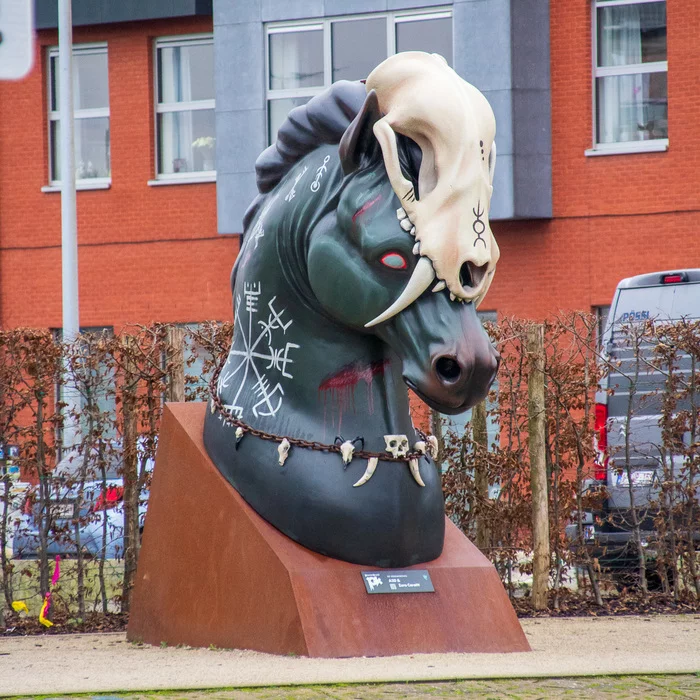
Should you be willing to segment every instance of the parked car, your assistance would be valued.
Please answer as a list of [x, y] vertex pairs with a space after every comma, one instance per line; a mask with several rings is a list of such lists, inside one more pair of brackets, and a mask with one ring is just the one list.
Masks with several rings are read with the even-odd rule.
[[[641, 359], [636, 383], [631, 393], [631, 380], [636, 362], [630, 327], [653, 319], [660, 321], [700, 320], [700, 268], [638, 275], [621, 281], [615, 291], [602, 341], [603, 354], [613, 367], [596, 394], [596, 427], [598, 458], [593, 479], [587, 484], [591, 489], [604, 488], [602, 511], [585, 513], [585, 542], [604, 567], [627, 581], [632, 580], [640, 559], [632, 530], [630, 489], [634, 498], [635, 511], [643, 516], [641, 523], [641, 544], [653, 559], [658, 538], [654, 525], [653, 503], [659, 499], [664, 467], [658, 447], [662, 444], [661, 404], [667, 376], [643, 360], [652, 358], [655, 345], [645, 342], [637, 351]], [[667, 465], [672, 465], [675, 474], [683, 466], [684, 458], [682, 454], [671, 454]], [[691, 362], [689, 355], [682, 355], [678, 371], [690, 372]], [[577, 525], [570, 525], [566, 531], [571, 539], [576, 539]], [[700, 481], [695, 495], [700, 499]], [[700, 547], [700, 532], [694, 535]], [[684, 439], [687, 445], [689, 437], [686, 433]]]
[[[119, 473], [122, 458], [120, 450], [111, 450], [106, 468], [106, 489], [101, 478], [97, 479], [92, 475], [83, 484], [82, 499], [80, 497], [79, 471], [83, 457], [74, 451], [69, 451], [58, 464], [49, 481], [51, 491], [48, 508], [48, 516], [50, 520], [47, 548], [48, 555], [75, 556], [78, 550], [78, 533], [82, 552], [93, 557], [122, 558], [124, 551], [124, 529], [123, 480]], [[29, 491], [13, 537], [13, 557], [18, 558], [35, 558], [40, 548], [39, 528], [41, 519], [41, 506], [38, 496], [38, 486], [33, 486]], [[143, 530], [149, 494], [146, 488], [139, 496], [139, 529]], [[153, 459], [147, 459], [146, 470], [152, 473]]]

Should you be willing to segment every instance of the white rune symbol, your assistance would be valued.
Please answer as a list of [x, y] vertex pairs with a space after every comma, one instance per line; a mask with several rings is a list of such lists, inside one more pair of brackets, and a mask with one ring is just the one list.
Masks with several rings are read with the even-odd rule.
[[285, 197], [285, 200], [289, 202], [295, 197], [296, 193], [296, 186], [299, 181], [308, 170], [308, 166], [304, 166], [304, 169], [295, 177], [294, 183], [292, 187]]
[[232, 401], [224, 407], [240, 419], [244, 413], [240, 400], [249, 378], [255, 382], [247, 389], [253, 392], [256, 402], [252, 407], [255, 417], [276, 415], [282, 404], [284, 393], [283, 387], [272, 374], [279, 373], [282, 378], [293, 378], [288, 366], [295, 362], [289, 357], [290, 350], [299, 349], [299, 345], [289, 342], [275, 347], [275, 336], [286, 334], [293, 321], [284, 319], [285, 309], [277, 310], [275, 306], [276, 296], [269, 300], [267, 319], [254, 322], [253, 317], [259, 313], [258, 304], [262, 292], [261, 283], [244, 283], [243, 296], [237, 295], [234, 331], [234, 341], [240, 340], [244, 348], [234, 345], [219, 378], [217, 389], [218, 395], [236, 380], [240, 382]]
[[262, 209], [252, 231], [252, 235], [255, 241], [255, 249], [257, 249], [260, 239], [265, 236], [264, 223], [265, 217], [274, 203], [277, 197], [272, 195], [269, 200]]

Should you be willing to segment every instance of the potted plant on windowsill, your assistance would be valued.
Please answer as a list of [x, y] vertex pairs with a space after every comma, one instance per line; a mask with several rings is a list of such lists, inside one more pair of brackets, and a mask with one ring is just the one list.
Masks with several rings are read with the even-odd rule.
[[202, 170], [207, 171], [214, 170], [214, 147], [217, 140], [211, 136], [201, 136], [194, 140], [192, 144], [193, 151], [200, 153], [202, 158]]

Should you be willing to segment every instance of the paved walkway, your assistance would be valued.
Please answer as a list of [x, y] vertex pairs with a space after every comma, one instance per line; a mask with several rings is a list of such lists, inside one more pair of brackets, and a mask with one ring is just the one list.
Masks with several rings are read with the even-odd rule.
[[[609, 618], [529, 619], [521, 621], [534, 652], [513, 654], [428, 654], [379, 658], [317, 659], [276, 656], [248, 651], [150, 647], [130, 644], [123, 634], [80, 635], [0, 638], [0, 695], [64, 694], [176, 689], [233, 688], [265, 686], [412, 681], [436, 681], [454, 679], [554, 678], [614, 674], [695, 674], [700, 672], [700, 615]], [[312, 697], [296, 693], [290, 697]], [[382, 693], [374, 697], [393, 697]]]

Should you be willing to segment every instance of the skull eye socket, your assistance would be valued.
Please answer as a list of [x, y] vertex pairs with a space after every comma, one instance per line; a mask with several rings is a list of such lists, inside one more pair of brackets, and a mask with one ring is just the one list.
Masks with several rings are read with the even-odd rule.
[[396, 447], [397, 443], [397, 441], [396, 440], [392, 440], [389, 442], [389, 446], [392, 447]]
[[399, 252], [392, 251], [383, 255], [380, 260], [383, 265], [392, 269], [400, 270], [407, 269], [407, 261]]

